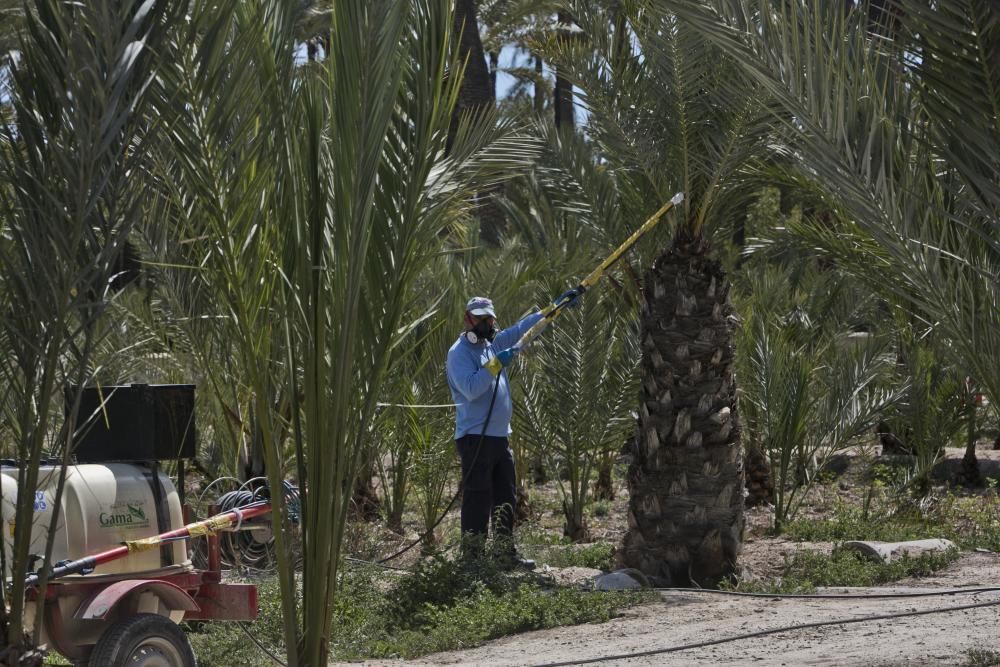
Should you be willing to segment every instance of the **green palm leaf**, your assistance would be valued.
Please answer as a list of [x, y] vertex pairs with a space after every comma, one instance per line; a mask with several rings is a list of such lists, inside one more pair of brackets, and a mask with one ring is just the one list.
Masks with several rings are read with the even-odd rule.
[[831, 253], [840, 263], [936, 327], [951, 342], [966, 371], [994, 392], [999, 391], [1000, 320], [994, 305], [998, 297], [995, 277], [1000, 258], [996, 222], [1000, 217], [997, 96], [996, 13], [987, 2], [962, 0], [944, 8], [906, 0], [891, 4], [900, 17], [890, 29], [872, 32], [865, 6], [846, 12], [832, 4], [783, 1], [752, 3], [718, 1], [669, 3], [700, 35], [739, 61], [745, 73], [777, 99], [787, 115], [775, 118], [784, 125], [783, 142], [802, 179], [812, 181], [841, 220], [833, 227], [805, 222], [793, 230], [810, 245]]
[[525, 373], [518, 378], [523, 391], [523, 400], [515, 404], [515, 423], [525, 445], [546, 460], [553, 469], [564, 464], [569, 472], [567, 481], [558, 480], [564, 507], [566, 534], [579, 541], [588, 535], [582, 514], [588, 498], [590, 475], [605, 453], [619, 449], [634, 427], [632, 407], [638, 384], [636, 372], [639, 358], [637, 337], [629, 321], [628, 310], [604, 290], [595, 290], [578, 310], [560, 320], [560, 325], [550, 330], [544, 342], [536, 343]]

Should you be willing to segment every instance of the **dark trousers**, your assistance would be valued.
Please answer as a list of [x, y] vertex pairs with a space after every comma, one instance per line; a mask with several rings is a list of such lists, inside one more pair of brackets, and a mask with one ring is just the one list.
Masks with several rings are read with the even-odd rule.
[[483, 436], [481, 443], [479, 434], [468, 434], [455, 441], [461, 462], [463, 485], [463, 494], [461, 512], [461, 528], [463, 536], [471, 534], [485, 538], [492, 518], [495, 538], [511, 538], [513, 533], [514, 514], [516, 503], [516, 483], [514, 462], [507, 437]]

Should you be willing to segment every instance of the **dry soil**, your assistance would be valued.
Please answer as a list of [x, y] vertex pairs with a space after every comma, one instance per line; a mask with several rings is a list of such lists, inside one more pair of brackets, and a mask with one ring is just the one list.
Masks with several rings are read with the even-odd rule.
[[[896, 599], [799, 600], [793, 599], [732, 597], [709, 593], [665, 592], [659, 601], [625, 611], [623, 616], [603, 624], [566, 627], [522, 634], [497, 640], [476, 648], [431, 655], [405, 664], [440, 665], [539, 666], [586, 660], [595, 665], [912, 665], [960, 665], [968, 661], [967, 649], [1000, 651], [1000, 591], [987, 593]], [[865, 589], [832, 589], [828, 592], [852, 594], [925, 591], [996, 585], [1000, 564], [1000, 554], [970, 552], [934, 577], [903, 583], [893, 588]], [[739, 635], [802, 624], [935, 609], [993, 602], [995, 606], [849, 624], [831, 624], [816, 628], [789, 630], [756, 638], [738, 639]], [[673, 652], [658, 652], [664, 649], [714, 640], [724, 643]], [[391, 661], [365, 662], [372, 667], [404, 664]], [[657, 652], [636, 657], [612, 657], [643, 652]]]
[[[404, 664], [439, 665], [535, 666], [561, 664], [630, 665], [858, 665], [968, 665], [970, 649], [1000, 653], [1000, 591], [984, 593], [893, 599], [850, 599], [819, 600], [735, 597], [695, 592], [663, 592], [657, 601], [624, 611], [623, 616], [603, 624], [556, 628], [499, 639], [474, 648], [430, 655]], [[1000, 585], [1000, 554], [969, 551], [935, 576], [899, 582], [892, 588], [862, 589], [832, 589], [826, 592], [861, 594], [892, 592], [922, 592]], [[785, 556], [799, 549], [830, 550], [827, 543], [798, 543], [762, 536], [760, 530], [750, 530], [742, 561], [745, 575], [766, 578], [778, 573]], [[846, 624], [835, 621], [936, 609], [993, 602], [994, 606]], [[551, 573], [565, 584], [587, 578], [593, 573], [578, 567]], [[820, 627], [788, 630], [753, 638], [739, 638], [752, 633], [810, 623], [834, 622]], [[980, 452], [989, 474], [998, 472], [1000, 452]], [[753, 511], [748, 514], [748, 527], [762, 527], [767, 517]], [[403, 661], [374, 661], [363, 664], [373, 667], [398, 666]], [[663, 650], [704, 642], [717, 642], [711, 645], [669, 652]], [[960, 459], [961, 451], [949, 452], [949, 459]]]

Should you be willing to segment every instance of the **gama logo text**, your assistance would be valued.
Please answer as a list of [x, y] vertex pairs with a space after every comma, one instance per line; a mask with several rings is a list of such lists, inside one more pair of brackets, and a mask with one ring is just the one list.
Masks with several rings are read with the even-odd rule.
[[149, 526], [149, 522], [144, 507], [144, 503], [138, 502], [118, 502], [113, 505], [106, 511], [102, 511], [99, 515], [99, 524], [103, 527], [131, 527], [140, 528]]

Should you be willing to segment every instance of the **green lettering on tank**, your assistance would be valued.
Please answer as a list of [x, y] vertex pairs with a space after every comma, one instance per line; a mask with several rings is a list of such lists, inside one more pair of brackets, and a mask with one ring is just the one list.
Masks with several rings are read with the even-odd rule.
[[101, 511], [98, 517], [100, 526], [107, 528], [113, 527], [144, 528], [150, 526], [142, 503], [121, 501], [114, 504], [106, 511]]

